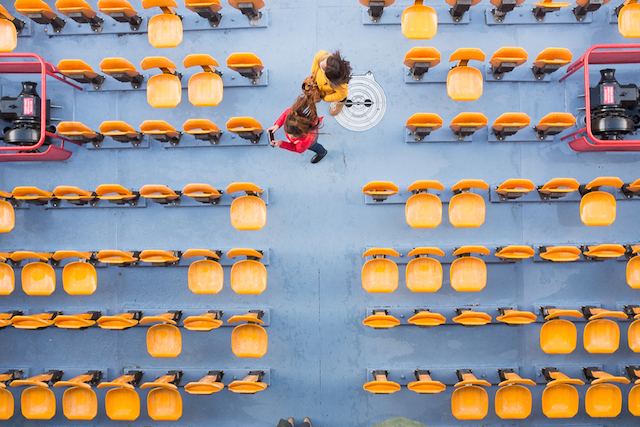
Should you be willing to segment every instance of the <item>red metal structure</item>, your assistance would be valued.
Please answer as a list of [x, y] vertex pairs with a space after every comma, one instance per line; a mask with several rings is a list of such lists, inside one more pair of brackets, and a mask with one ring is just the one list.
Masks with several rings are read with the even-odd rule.
[[[46, 77], [50, 76], [82, 91], [82, 88], [68, 81], [59, 71], [57, 67], [45, 61], [38, 55], [30, 53], [0, 53], [0, 74], [41, 74], [40, 88], [41, 106], [41, 132], [39, 141], [35, 145], [23, 146], [0, 146], [0, 162], [29, 161], [62, 161], [67, 159], [71, 156], [72, 152], [64, 148], [65, 142], [81, 145], [64, 137], [46, 131]], [[60, 146], [52, 144], [48, 146], [46, 150], [42, 152], [36, 151], [44, 144], [46, 136], [60, 141]], [[7, 61], [6, 58], [32, 58], [36, 61]]]
[[581, 68], [584, 68], [584, 83], [586, 111], [586, 127], [561, 138], [562, 141], [569, 139], [569, 145], [573, 150], [581, 152], [596, 151], [640, 151], [640, 140], [603, 140], [598, 138], [592, 133], [591, 124], [590, 94], [589, 65], [596, 64], [631, 64], [640, 63], [640, 44], [605, 44], [591, 46], [582, 56], [567, 68], [567, 74], [559, 80], [562, 82]]

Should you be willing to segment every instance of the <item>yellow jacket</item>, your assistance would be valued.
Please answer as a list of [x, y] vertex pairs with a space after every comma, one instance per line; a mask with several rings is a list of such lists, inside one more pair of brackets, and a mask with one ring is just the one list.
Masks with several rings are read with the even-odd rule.
[[312, 73], [316, 73], [316, 82], [322, 94], [324, 101], [329, 102], [339, 101], [347, 97], [348, 93], [348, 85], [345, 84], [335, 87], [330, 84], [323, 70], [319, 67], [318, 63], [321, 62], [324, 57], [329, 55], [325, 50], [321, 50], [315, 55], [311, 71]]

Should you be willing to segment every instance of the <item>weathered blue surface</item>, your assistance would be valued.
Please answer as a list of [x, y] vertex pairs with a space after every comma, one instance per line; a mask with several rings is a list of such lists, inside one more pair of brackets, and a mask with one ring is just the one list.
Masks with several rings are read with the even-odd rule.
[[[200, 333], [183, 330], [183, 352], [176, 359], [154, 359], [146, 352], [144, 327], [118, 332], [99, 329], [26, 331], [7, 328], [0, 331], [0, 368], [29, 367], [31, 376], [50, 368], [104, 368], [113, 379], [122, 367], [189, 369], [271, 368], [271, 387], [255, 395], [237, 395], [225, 390], [210, 396], [193, 396], [181, 391], [184, 407], [182, 419], [165, 425], [274, 426], [280, 418], [309, 416], [315, 427], [366, 427], [399, 414], [432, 425], [638, 425], [625, 406], [629, 386], [623, 385], [623, 409], [618, 419], [590, 419], [584, 409], [585, 386], [580, 388], [580, 413], [573, 420], [548, 420], [541, 412], [542, 385], [533, 388], [533, 412], [526, 421], [500, 420], [492, 408], [497, 385], [490, 388], [489, 414], [483, 421], [459, 422], [451, 414], [452, 387], [437, 395], [419, 395], [406, 389], [389, 396], [373, 395], [361, 389], [370, 368], [472, 368], [480, 366], [519, 366], [521, 374], [534, 379], [535, 367], [559, 365], [603, 365], [608, 372], [617, 374], [619, 364], [640, 364], [640, 357], [629, 350], [626, 335], [628, 322], [621, 322], [620, 350], [610, 355], [588, 354], [581, 345], [583, 323], [578, 323], [578, 347], [571, 355], [546, 355], [539, 347], [540, 322], [516, 329], [501, 324], [469, 329], [453, 324], [425, 330], [408, 326], [376, 331], [361, 325], [367, 306], [430, 307], [464, 305], [518, 305], [525, 310], [544, 304], [580, 305], [593, 302], [614, 310], [619, 303], [639, 303], [638, 292], [626, 286], [624, 262], [553, 264], [527, 261], [512, 267], [490, 264], [488, 286], [480, 293], [457, 293], [449, 286], [446, 272], [442, 289], [433, 294], [411, 294], [403, 282], [393, 294], [368, 294], [361, 287], [362, 254], [367, 247], [453, 246], [552, 243], [637, 243], [640, 235], [637, 223], [638, 202], [620, 202], [616, 223], [604, 228], [587, 227], [580, 222], [578, 203], [487, 203], [486, 223], [477, 229], [455, 229], [445, 217], [437, 229], [411, 229], [405, 222], [402, 205], [365, 205], [360, 188], [371, 180], [391, 180], [404, 189], [417, 179], [438, 179], [447, 189], [463, 178], [481, 178], [493, 186], [509, 178], [529, 178], [539, 185], [554, 177], [574, 177], [584, 184], [598, 176], [618, 176], [627, 182], [640, 178], [639, 154], [574, 153], [565, 143], [557, 142], [406, 144], [403, 125], [416, 112], [437, 112], [444, 120], [443, 133], [455, 115], [465, 111], [484, 112], [491, 124], [502, 112], [525, 111], [535, 122], [551, 111], [563, 111], [583, 89], [579, 74], [558, 84], [564, 69], [552, 75], [550, 83], [485, 82], [484, 96], [473, 102], [455, 102], [447, 97], [445, 84], [406, 85], [401, 71], [404, 55], [413, 46], [434, 46], [443, 54], [439, 68], [448, 68], [448, 56], [459, 47], [480, 47], [489, 56], [501, 46], [522, 46], [530, 53], [526, 68], [545, 47], [568, 47], [576, 60], [591, 44], [627, 42], [610, 23], [607, 5], [593, 15], [592, 22], [578, 25], [485, 25], [485, 10], [491, 7], [487, 0], [471, 8], [469, 25], [442, 25], [432, 40], [414, 41], [404, 38], [398, 25], [362, 25], [362, 7], [356, 0], [267, 1], [268, 28], [186, 31], [181, 45], [172, 49], [151, 48], [145, 34], [46, 37], [40, 25], [32, 25], [34, 36], [20, 38], [17, 51], [38, 53], [54, 64], [63, 59], [82, 59], [98, 71], [102, 58], [121, 55], [137, 66], [145, 56], [167, 55], [183, 73], [182, 60], [190, 53], [208, 53], [218, 60], [224, 73], [233, 74], [224, 64], [232, 52], [254, 52], [269, 70], [268, 87], [228, 87], [218, 107], [193, 108], [184, 90], [182, 103], [174, 109], [152, 109], [141, 91], [112, 92], [76, 91], [52, 82], [49, 94], [54, 104], [64, 107], [52, 115], [65, 120], [78, 120], [95, 129], [104, 120], [123, 120], [137, 128], [144, 119], [164, 119], [178, 129], [188, 118], [208, 118], [222, 128], [232, 116], [252, 116], [267, 127], [292, 103], [318, 49], [341, 49], [359, 75], [371, 70], [387, 94], [387, 114], [373, 130], [359, 133], [344, 130], [329, 116], [327, 103], [319, 104], [326, 121], [321, 141], [330, 154], [318, 165], [310, 165], [311, 152], [299, 155], [265, 146], [165, 149], [155, 140], [148, 149], [92, 150], [77, 146], [67, 163], [3, 163], [0, 167], [0, 189], [11, 191], [15, 186], [34, 185], [51, 191], [56, 185], [74, 185], [91, 190], [104, 183], [117, 183], [136, 190], [145, 184], [164, 184], [177, 190], [192, 182], [209, 183], [220, 189], [235, 181], [250, 181], [270, 190], [267, 225], [260, 231], [236, 231], [230, 224], [228, 207], [166, 209], [150, 202], [146, 209], [32, 209], [16, 211], [16, 229], [0, 238], [2, 251], [58, 249], [169, 249], [250, 247], [271, 249], [267, 290], [258, 296], [234, 294], [226, 266], [223, 292], [216, 295], [195, 295], [188, 290], [186, 268], [98, 268], [98, 290], [91, 296], [69, 296], [62, 290], [60, 270], [56, 292], [46, 297], [26, 296], [19, 287], [0, 302], [2, 309], [85, 311], [92, 308], [115, 312], [130, 305], [159, 309], [270, 307], [269, 350], [262, 359], [238, 359], [230, 350], [231, 327]], [[16, 414], [6, 425], [115, 425], [104, 413], [104, 390], [97, 390], [100, 411], [92, 422], [68, 421], [62, 414], [62, 389], [55, 389], [59, 410], [51, 421], [26, 421], [20, 414], [19, 389], [10, 389], [16, 399]], [[141, 390], [142, 414], [134, 426], [159, 425], [145, 413], [146, 390]], [[3, 95], [16, 96], [20, 89], [2, 79]], [[224, 2], [225, 18], [246, 19]], [[160, 11], [145, 11], [135, 2], [134, 7], [147, 17]], [[528, 15], [532, 0], [519, 7]], [[394, 6], [405, 8], [411, 1], [400, 0]], [[179, 14], [193, 15], [181, 3]], [[1, 1], [12, 12], [12, 1]], [[640, 83], [628, 77], [620, 83]]]

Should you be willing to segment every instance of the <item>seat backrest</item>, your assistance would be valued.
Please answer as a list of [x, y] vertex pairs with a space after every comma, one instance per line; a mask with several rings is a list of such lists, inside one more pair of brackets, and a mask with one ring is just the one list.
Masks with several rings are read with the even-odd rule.
[[241, 68], [252, 68], [256, 73], [264, 69], [261, 59], [252, 53], [232, 53], [227, 59], [227, 67], [235, 71]]
[[182, 347], [182, 342], [180, 330], [176, 326], [169, 324], [158, 324], [151, 326], [147, 332], [147, 349], [150, 355], [154, 357], [160, 357], [164, 358], [171, 357], [176, 357], [181, 353]]
[[392, 292], [397, 288], [399, 279], [399, 273], [397, 264], [392, 260], [385, 258], [376, 258], [366, 261], [362, 269], [362, 283], [363, 287], [367, 292], [378, 293], [388, 293]]
[[622, 394], [619, 387], [612, 384], [600, 383], [601, 384], [592, 385], [587, 391], [585, 398], [585, 409], [588, 415], [594, 418], [615, 418], [620, 414], [622, 407]]
[[416, 113], [408, 119], [406, 124], [406, 128], [411, 131], [416, 131], [417, 128], [429, 128], [433, 131], [438, 129], [442, 126], [443, 122], [441, 117], [434, 113]]
[[96, 417], [98, 410], [98, 402], [95, 391], [75, 386], [64, 391], [63, 398], [63, 412], [66, 418], [70, 420], [91, 420]]
[[551, 48], [546, 48], [538, 54], [534, 63], [533, 62], [534, 66], [541, 68], [545, 65], [552, 64], [558, 64], [561, 66], [568, 64], [572, 58], [572, 54], [568, 49], [564, 48]]
[[496, 414], [502, 419], [522, 419], [526, 418], [530, 415], [532, 406], [532, 399], [531, 392], [524, 386], [514, 384], [499, 388], [495, 396], [495, 408]]
[[12, 393], [5, 389], [0, 389], [0, 420], [7, 420], [11, 418], [14, 414], [14, 399]]
[[55, 395], [49, 388], [33, 386], [26, 389], [22, 392], [21, 399], [21, 407], [23, 416], [27, 419], [34, 420], [49, 420], [55, 415], [56, 407]]
[[585, 350], [590, 353], [603, 354], [601, 353], [607, 354], [614, 353], [619, 347], [620, 334], [619, 327], [616, 322], [608, 319], [598, 319], [587, 322], [583, 334], [583, 341]]
[[482, 419], [488, 414], [488, 394], [484, 388], [473, 385], [464, 386], [456, 388], [452, 396], [451, 401], [452, 413], [455, 418], [461, 420], [477, 420]]
[[420, 257], [412, 260], [407, 264], [406, 271], [406, 286], [413, 292], [434, 292], [440, 289], [442, 285], [443, 275], [443, 271], [441, 263], [436, 259], [428, 257]]
[[188, 96], [190, 103], [196, 106], [217, 106], [223, 99], [223, 83], [222, 79], [218, 74], [211, 72], [204, 72], [193, 75], [190, 79], [188, 86]]
[[528, 57], [528, 55], [525, 49], [520, 47], [501, 47], [493, 54], [491, 59], [490, 64], [495, 67], [499, 67], [503, 62], [508, 62], [513, 63], [517, 66], [521, 65], [525, 63]]
[[138, 393], [135, 390], [126, 388], [116, 388], [108, 391], [105, 397], [105, 407], [107, 416], [112, 420], [123, 421], [132, 421], [138, 419], [140, 412], [140, 401]]
[[463, 112], [456, 116], [452, 121], [450, 128], [454, 131], [460, 131], [461, 127], [470, 128], [474, 128], [477, 130], [484, 128], [488, 122], [488, 118], [481, 113]]
[[158, 387], [151, 390], [147, 397], [147, 408], [149, 416], [154, 420], [159, 421], [175, 421], [181, 418], [183, 409], [182, 399], [180, 393], [176, 390], [163, 387]]
[[487, 271], [485, 262], [479, 258], [473, 257], [462, 257], [453, 261], [450, 268], [450, 277], [451, 285], [456, 291], [463, 292], [474, 292], [482, 290], [486, 286], [487, 276]]
[[592, 226], [607, 226], [612, 224], [616, 218], [617, 205], [614, 196], [606, 192], [600, 191], [594, 191], [584, 195], [581, 200], [580, 207], [580, 216], [581, 220], [585, 225]]
[[17, 46], [17, 31], [14, 25], [10, 20], [6, 19], [0, 19], [0, 52], [10, 52], [14, 50]]
[[439, 64], [441, 59], [441, 55], [439, 51], [435, 48], [431, 47], [413, 47], [405, 56], [404, 60], [404, 64], [410, 68], [414, 66], [416, 62], [428, 62], [430, 68], [434, 67]]
[[560, 384], [558, 385], [549, 386], [544, 389], [542, 397], [542, 409], [544, 414], [549, 418], [572, 418], [577, 414], [579, 407], [579, 396], [575, 387], [569, 384]]
[[526, 127], [530, 124], [530, 119], [528, 115], [524, 113], [517, 113], [504, 113], [497, 118], [491, 128], [498, 131], [502, 131], [505, 127], [522, 129]]
[[268, 347], [268, 339], [266, 331], [262, 326], [250, 323], [240, 325], [234, 328], [231, 338], [232, 351], [236, 356], [241, 357], [258, 358], [264, 356], [266, 354]]
[[12, 293], [15, 287], [15, 275], [13, 269], [6, 263], [2, 262], [0, 265], [0, 295], [8, 295]]
[[15, 214], [13, 206], [8, 202], [0, 199], [0, 233], [5, 233], [9, 232], [14, 228], [15, 224]]
[[620, 34], [627, 38], [636, 38], [640, 37], [640, 26], [638, 25], [640, 21], [640, 4], [636, 3], [629, 4], [625, 4], [618, 13], [618, 27]]
[[566, 354], [570, 353], [576, 348], [577, 342], [577, 331], [575, 325], [569, 321], [561, 319], [554, 319], [543, 324], [540, 333], [540, 345], [542, 350], [548, 354]]
[[49, 295], [53, 293], [55, 289], [56, 283], [55, 273], [52, 266], [43, 262], [33, 262], [24, 266], [21, 274], [23, 291], [28, 295]]
[[436, 195], [425, 193], [419, 193], [411, 196], [407, 201], [405, 208], [405, 217], [408, 224], [414, 228], [432, 228], [436, 227], [441, 223], [442, 215], [442, 202]]
[[414, 5], [406, 8], [403, 12], [401, 19], [401, 28], [403, 35], [409, 39], [429, 39], [435, 36], [437, 32], [437, 26], [438, 20], [436, 11], [430, 7], [423, 5], [421, 0], [416, 0]]
[[480, 98], [483, 92], [483, 78], [482, 74], [478, 69], [464, 65], [465, 66], [457, 66], [451, 69], [447, 76], [447, 92], [450, 98], [456, 101], [472, 101]]
[[222, 267], [219, 263], [211, 260], [200, 260], [190, 264], [188, 272], [188, 287], [193, 293], [200, 294], [216, 294], [222, 290], [223, 286], [223, 281], [224, 275]]
[[[150, 19], [147, 26], [149, 43], [154, 47], [159, 48], [169, 48], [178, 46], [182, 42], [183, 36], [183, 26], [182, 21], [179, 16], [172, 13], [165, 13], [154, 16]], [[169, 8], [163, 8], [163, 10], [172, 10]]]
[[[635, 256], [628, 261], [626, 269], [626, 274], [627, 284], [633, 289], [640, 289], [640, 256]], [[632, 253], [637, 254], [639, 250], [636, 250]]]

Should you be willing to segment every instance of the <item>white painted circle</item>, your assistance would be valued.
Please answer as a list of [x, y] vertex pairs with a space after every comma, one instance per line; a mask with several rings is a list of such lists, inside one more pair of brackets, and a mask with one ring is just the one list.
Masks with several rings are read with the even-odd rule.
[[372, 73], [368, 72], [366, 75], [356, 76], [352, 76], [351, 80], [348, 85], [349, 92], [346, 104], [338, 115], [335, 117], [339, 124], [348, 129], [354, 131], [363, 131], [373, 128], [382, 118], [386, 110], [386, 97], [382, 88], [375, 80]]

